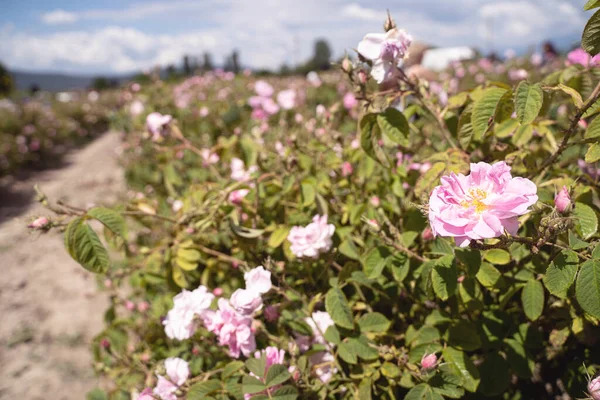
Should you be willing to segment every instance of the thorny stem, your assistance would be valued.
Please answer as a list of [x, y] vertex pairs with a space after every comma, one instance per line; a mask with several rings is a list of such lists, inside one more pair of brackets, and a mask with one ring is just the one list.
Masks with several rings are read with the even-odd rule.
[[576, 114], [571, 119], [569, 127], [563, 131], [564, 136], [562, 141], [555, 153], [545, 160], [538, 170], [530, 174], [529, 178], [544, 172], [546, 168], [553, 164], [569, 145], [568, 143], [573, 134], [576, 132], [578, 124], [581, 118], [590, 107], [597, 101], [600, 96], [600, 82], [599, 82], [585, 104], [577, 110]]

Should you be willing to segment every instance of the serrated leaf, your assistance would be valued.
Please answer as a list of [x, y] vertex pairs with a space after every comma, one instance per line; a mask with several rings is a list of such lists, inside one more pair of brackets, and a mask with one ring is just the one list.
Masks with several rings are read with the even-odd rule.
[[546, 273], [543, 279], [544, 284], [550, 293], [562, 299], [566, 298], [568, 290], [575, 280], [578, 267], [579, 259], [576, 253], [570, 250], [564, 250], [556, 256], [546, 271]]
[[455, 264], [454, 263], [454, 256], [448, 255], [437, 260], [435, 265], [431, 272], [431, 277], [434, 291], [439, 298], [444, 301], [455, 294], [458, 285], [457, 278], [458, 278]]
[[324, 333], [324, 337], [327, 341], [336, 345], [338, 345], [341, 343], [341, 339], [340, 334], [336, 326], [334, 325], [330, 325]]
[[182, 258], [188, 261], [193, 263], [197, 263], [200, 259], [201, 255], [199, 251], [195, 249], [185, 248], [180, 247], [177, 251], [177, 256], [178, 258]]
[[573, 212], [574, 215], [577, 219], [578, 224], [577, 224], [583, 238], [584, 239], [588, 239], [596, 233], [598, 229], [598, 221], [597, 216], [595, 212], [591, 207], [586, 204], [580, 202], [576, 202]]
[[460, 320], [449, 328], [447, 334], [448, 340], [448, 344], [453, 347], [460, 349], [460, 350], [471, 351], [475, 350], [481, 347], [481, 339], [473, 322], [464, 320]]
[[102, 207], [96, 207], [88, 210], [87, 215], [99, 221], [111, 231], [119, 236], [124, 237], [125, 235], [125, 222], [122, 216], [117, 212], [111, 209], [106, 208]]
[[596, 260], [588, 260], [582, 264], [576, 283], [576, 297], [578, 302], [585, 312], [589, 314], [595, 318], [600, 319], [600, 261]]
[[495, 115], [496, 108], [500, 100], [507, 90], [505, 89], [493, 87], [491, 88], [485, 89], [481, 97], [474, 103], [472, 117], [472, 123], [473, 133], [476, 140], [480, 140], [485, 132], [487, 131], [490, 123], [490, 119]]
[[500, 249], [492, 249], [484, 252], [484, 259], [495, 265], [504, 265], [508, 264], [511, 260], [510, 255], [507, 251]]
[[233, 361], [229, 363], [223, 368], [221, 375], [221, 379], [226, 379], [232, 375], [240, 372], [244, 366], [244, 362], [240, 361]]
[[302, 206], [309, 206], [313, 204], [314, 204], [316, 197], [316, 190], [315, 186], [311, 183], [305, 182], [301, 182], [301, 186]]
[[509, 384], [510, 379], [510, 375], [509, 371], [510, 367], [504, 358], [496, 352], [486, 354], [486, 358], [480, 367], [480, 372], [481, 380], [479, 388], [480, 392], [487, 396], [493, 396], [501, 394], [505, 392]]
[[242, 386], [244, 394], [251, 394], [258, 393], [267, 389], [266, 385], [258, 379], [254, 377], [250, 376], [244, 376], [242, 382]]
[[181, 269], [178, 265], [174, 264], [173, 266], [172, 264], [172, 278], [175, 283], [180, 287], [183, 288], [187, 288], [189, 285], [186, 278], [182, 268]]
[[352, 259], [355, 260], [360, 260], [360, 255], [359, 257], [358, 251], [354, 243], [350, 238], [345, 238], [341, 243], [338, 248], [339, 252], [347, 257]]
[[591, 139], [600, 138], [600, 118], [596, 117], [588, 126], [584, 136], [585, 139]]
[[521, 81], [517, 88], [515, 96], [515, 108], [519, 122], [524, 125], [533, 122], [538, 115], [542, 107], [543, 99], [543, 92], [540, 84], [531, 85], [526, 81]]
[[378, 140], [378, 135], [373, 132], [374, 127], [378, 126], [377, 123], [377, 118], [376, 114], [367, 114], [359, 121], [359, 130], [361, 134], [360, 140], [361, 144], [361, 147], [369, 157], [379, 162], [379, 160], [375, 152], [374, 143], [375, 140]]
[[199, 400], [206, 399], [208, 395], [218, 390], [222, 389], [222, 384], [220, 380], [212, 380], [204, 381], [195, 383], [190, 387], [186, 398], [189, 400]]
[[264, 376], [266, 368], [266, 360], [264, 356], [262, 356], [258, 358], [249, 358], [245, 363], [247, 369], [251, 372], [257, 376], [262, 378]]
[[580, 93], [576, 90], [573, 88], [562, 83], [561, 83], [557, 85], [557, 89], [558, 89], [562, 91], [571, 97], [572, 100], [576, 107], [581, 108], [583, 105], [583, 100]]
[[600, 0], [588, 0], [584, 6], [584, 11], [587, 11], [596, 8], [600, 7]]
[[265, 383], [268, 388], [281, 384], [291, 378], [291, 374], [290, 374], [285, 366], [281, 364], [274, 364], [269, 367], [265, 379]]
[[198, 264], [199, 263], [190, 261], [184, 258], [179, 257], [179, 256], [175, 258], [175, 263], [176, 263], [178, 267], [185, 271], [192, 271], [197, 269]]
[[368, 279], [375, 279], [379, 277], [384, 269], [386, 265], [391, 254], [389, 250], [385, 247], [380, 246], [372, 249], [362, 258], [361, 262], [363, 266], [363, 270]]
[[467, 354], [451, 347], [446, 347], [442, 353], [444, 359], [450, 370], [456, 375], [460, 377], [462, 381], [461, 384], [467, 391], [476, 392], [480, 381], [479, 371]]
[[591, 144], [585, 156], [585, 162], [588, 163], [594, 163], [600, 160], [600, 143], [595, 143]]
[[582, 36], [581, 45], [585, 51], [587, 51], [592, 57], [600, 53], [600, 10], [597, 10], [588, 21], [584, 29]]
[[538, 280], [532, 279], [526, 283], [523, 289], [521, 298], [522, 298], [523, 311], [528, 318], [533, 321], [537, 320], [542, 314], [544, 306], [544, 290], [542, 284]]
[[443, 400], [444, 398], [439, 394], [434, 392], [432, 387], [425, 383], [422, 383], [412, 388], [409, 392], [408, 392], [404, 398], [404, 400]]
[[355, 349], [351, 344], [350, 342], [341, 342], [339, 346], [338, 347], [338, 353], [340, 357], [341, 358], [346, 362], [350, 364], [356, 364], [358, 361], [358, 357]]
[[109, 258], [107, 250], [104, 247], [99, 238], [92, 228], [81, 218], [76, 218], [67, 225], [64, 237], [65, 241], [65, 245], [72, 258], [89, 271], [96, 273], [104, 273], [108, 269], [109, 263]]
[[326, 309], [335, 323], [342, 328], [353, 329], [354, 323], [351, 311], [347, 301], [346, 297], [339, 287], [333, 287], [328, 292], [326, 296], [325, 303]]
[[384, 112], [377, 115], [377, 122], [383, 134], [387, 136], [392, 141], [405, 147], [408, 146], [409, 125], [405, 116], [398, 110], [394, 108], [387, 108]]
[[361, 332], [374, 332], [379, 333], [386, 332], [389, 328], [391, 323], [383, 314], [376, 312], [371, 312], [361, 316], [358, 321]]
[[292, 386], [288, 385], [285, 385], [272, 393], [270, 399], [275, 400], [296, 400], [298, 397], [298, 392], [296, 388]]

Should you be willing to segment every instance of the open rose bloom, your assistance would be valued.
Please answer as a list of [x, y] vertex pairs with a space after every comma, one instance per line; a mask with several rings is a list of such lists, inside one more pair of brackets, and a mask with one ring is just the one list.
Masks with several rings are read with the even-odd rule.
[[412, 37], [403, 30], [394, 28], [384, 34], [376, 33], [367, 34], [359, 44], [357, 49], [359, 54], [366, 59], [371, 60], [373, 63], [371, 74], [377, 83], [381, 83], [389, 79], [393, 76], [399, 61], [408, 55], [408, 49], [412, 42]]
[[513, 178], [510, 173], [510, 167], [504, 162], [499, 162], [492, 165], [481, 162], [476, 164], [471, 164], [471, 172], [468, 176], [453, 174], [441, 178], [441, 185], [434, 188], [429, 201], [429, 219], [434, 236], [454, 237], [456, 244], [462, 247], [467, 247], [471, 240], [492, 238], [501, 236], [505, 231], [516, 236], [519, 225], [517, 217], [527, 213], [530, 206], [536, 203], [538, 199], [536, 185], [528, 179], [518, 177]]
[[297, 257], [317, 258], [322, 253], [328, 252], [332, 245], [332, 237], [335, 231], [335, 225], [327, 223], [328, 219], [327, 215], [323, 216], [315, 215], [312, 223], [304, 227], [296, 226], [291, 229], [287, 239], [291, 242], [291, 252]]

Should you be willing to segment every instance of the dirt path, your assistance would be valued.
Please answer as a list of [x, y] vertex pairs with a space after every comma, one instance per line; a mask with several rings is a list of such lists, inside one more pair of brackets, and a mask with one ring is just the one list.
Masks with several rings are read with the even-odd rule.
[[75, 206], [87, 206], [91, 204], [111, 204], [124, 190], [122, 172], [117, 164], [115, 150], [120, 146], [117, 133], [108, 133], [81, 150], [66, 157], [67, 165], [59, 170], [40, 172], [32, 178], [11, 185], [10, 195], [0, 193], [0, 347], [0, 399], [34, 400], [39, 399], [85, 399], [85, 394], [97, 385], [91, 366], [92, 360], [88, 345], [94, 335], [102, 329], [102, 317], [108, 301], [101, 293], [96, 293], [96, 278], [74, 262], [64, 250], [61, 236], [57, 233], [42, 235], [32, 234], [25, 228], [29, 215], [50, 215], [37, 203], [28, 201], [33, 186], [36, 182], [52, 200], [62, 199]]

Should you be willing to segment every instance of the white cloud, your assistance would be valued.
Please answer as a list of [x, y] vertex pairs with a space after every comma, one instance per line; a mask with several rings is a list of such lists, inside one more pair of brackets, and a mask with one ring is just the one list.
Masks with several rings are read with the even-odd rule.
[[51, 12], [46, 13], [41, 16], [42, 21], [48, 24], [52, 25], [59, 24], [70, 23], [74, 22], [78, 20], [77, 14], [58, 9]]
[[[305, 61], [312, 53], [313, 40], [327, 37], [337, 57], [354, 48], [367, 32], [380, 32], [386, 15], [386, 4], [382, 1], [353, 0], [350, 4], [344, 0], [174, 0], [134, 3], [119, 9], [92, 9], [75, 12], [56, 10], [42, 15], [42, 21], [49, 24], [73, 23], [76, 28], [49, 33], [26, 33], [16, 28], [0, 31], [0, 58], [12, 68], [64, 70], [82, 72], [127, 72], [166, 63], [180, 63], [183, 54], [200, 55], [206, 51], [211, 52], [215, 63], [219, 64], [234, 48], [240, 50], [243, 65], [259, 68], [276, 68], [285, 63], [290, 64]], [[552, 37], [572, 35], [575, 39], [581, 32], [587, 17], [576, 0], [479, 0], [403, 0], [402, 5], [389, 9], [399, 26], [410, 32], [415, 39], [440, 46], [470, 45], [489, 51], [492, 47], [498, 51], [508, 47], [524, 48]], [[161, 33], [173, 29], [174, 34], [160, 34], [149, 30], [148, 26], [160, 26]], [[190, 27], [187, 32], [182, 26]]]

